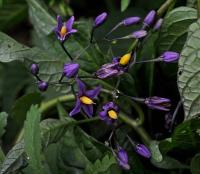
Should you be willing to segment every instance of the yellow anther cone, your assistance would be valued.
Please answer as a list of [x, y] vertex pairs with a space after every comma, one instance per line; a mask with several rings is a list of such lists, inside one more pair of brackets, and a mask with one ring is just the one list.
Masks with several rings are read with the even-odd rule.
[[67, 30], [66, 26], [62, 26], [60, 33], [63, 37], [67, 32]]
[[109, 117], [113, 119], [117, 119], [117, 117], [118, 117], [116, 112], [113, 110], [112, 110], [108, 111], [108, 113]]
[[122, 65], [127, 65], [129, 62], [131, 58], [131, 53], [127, 53], [129, 54], [126, 54], [120, 58], [119, 64], [120, 63]]
[[90, 99], [90, 98], [86, 96], [82, 96], [81, 98], [80, 96], [80, 101], [85, 104], [87, 105], [95, 103]]

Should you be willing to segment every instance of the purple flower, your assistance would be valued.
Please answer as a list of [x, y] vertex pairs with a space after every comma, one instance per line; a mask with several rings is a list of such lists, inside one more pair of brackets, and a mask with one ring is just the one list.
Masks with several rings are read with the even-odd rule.
[[152, 97], [150, 97], [145, 99], [145, 103], [149, 108], [154, 109], [166, 111], [167, 111], [171, 110], [169, 108], [171, 105], [171, 103], [170, 99], [158, 97], [156, 96]]
[[127, 72], [130, 61], [131, 61], [132, 55], [131, 53], [128, 53], [126, 54], [121, 57], [117, 57], [113, 58], [112, 63], [108, 63], [101, 66], [101, 67], [95, 74], [98, 78], [103, 79], [117, 76], [122, 74], [126, 72]]
[[32, 64], [30, 68], [30, 70], [33, 75], [37, 75], [39, 72], [39, 68], [37, 64]]
[[103, 110], [99, 112], [99, 118], [104, 121], [108, 124], [110, 124], [117, 120], [118, 118], [119, 109], [117, 105], [113, 102], [107, 102], [107, 103], [103, 105], [102, 109]]
[[145, 145], [141, 144], [137, 144], [135, 147], [135, 151], [142, 156], [146, 158], [150, 158], [151, 156], [151, 152], [150, 151]]
[[155, 23], [153, 30], [156, 31], [160, 29], [163, 22], [163, 19], [161, 17], [158, 21], [157, 19], [156, 25]]
[[74, 16], [70, 16], [72, 17], [64, 24], [63, 25], [62, 19], [60, 15], [58, 15], [57, 18], [57, 26], [54, 30], [55, 33], [58, 39], [62, 42], [66, 40], [70, 35], [77, 32], [77, 30], [72, 28], [74, 21]]
[[143, 21], [145, 28], [147, 26], [151, 26], [154, 22], [156, 15], [156, 11], [152, 10], [153, 11], [150, 11], [147, 15], [144, 20], [144, 23]]
[[138, 30], [140, 31], [136, 31], [131, 34], [130, 37], [131, 38], [139, 39], [145, 37], [147, 35], [147, 31], [145, 30]]
[[46, 91], [48, 87], [48, 83], [44, 81], [39, 81], [38, 85], [38, 89], [43, 92]]
[[100, 26], [104, 23], [107, 18], [108, 14], [105, 12], [102, 13], [96, 17], [94, 23], [94, 27], [96, 27]]
[[79, 64], [75, 63], [68, 63], [64, 65], [63, 74], [68, 78], [70, 78], [76, 76], [78, 72], [79, 68]]
[[129, 164], [128, 163], [128, 157], [127, 153], [124, 149], [120, 147], [117, 154], [117, 159], [119, 166], [126, 170], [129, 170], [130, 168]]
[[127, 18], [122, 21], [123, 25], [128, 26], [139, 23], [141, 19], [140, 17], [129, 17]]
[[171, 51], [167, 51], [163, 53], [160, 57], [164, 62], [173, 62], [178, 60], [180, 56], [180, 54], [176, 52]]
[[95, 88], [96, 89], [90, 90], [86, 90], [86, 86], [85, 85], [81, 80], [77, 79], [78, 89], [80, 91], [78, 91], [76, 103], [74, 108], [70, 113], [69, 115], [72, 116], [80, 112], [82, 107], [84, 112], [89, 116], [87, 117], [92, 117], [93, 113], [93, 104], [94, 104], [93, 100], [100, 92], [101, 87], [100, 86]]

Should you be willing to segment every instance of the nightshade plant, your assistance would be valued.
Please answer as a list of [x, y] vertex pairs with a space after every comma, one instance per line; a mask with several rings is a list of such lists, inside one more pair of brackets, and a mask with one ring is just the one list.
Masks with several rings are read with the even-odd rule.
[[[19, 173], [32, 174], [59, 174], [66, 173], [73, 174], [132, 173], [141, 174], [146, 173], [159, 174], [172, 173], [182, 174], [187, 173], [198, 174], [200, 170], [200, 108], [199, 68], [200, 62], [200, 21], [196, 19], [200, 17], [200, 1], [197, 1], [198, 6], [188, 7], [175, 7], [177, 1], [171, 0], [166, 0], [160, 7], [156, 6], [156, 10], [150, 10], [144, 15], [128, 15], [122, 19], [120, 15], [118, 21], [113, 22], [112, 13], [104, 11], [91, 20], [80, 20], [72, 15], [67, 15], [67, 20], [63, 20], [65, 15], [59, 14], [52, 15], [47, 11], [48, 7], [39, 0], [27, 0], [29, 8], [30, 20], [33, 26], [33, 41], [38, 48], [30, 48], [16, 42], [5, 34], [0, 31], [0, 62], [8, 62], [16, 60], [22, 61], [28, 69], [29, 75], [25, 81], [19, 95], [24, 91], [25, 95], [16, 100], [15, 104], [10, 104], [10, 108], [0, 113], [0, 136], [4, 135], [2, 139], [2, 145], [0, 151], [0, 174]], [[174, 74], [178, 73], [177, 83]], [[180, 97], [176, 88], [178, 83]]]

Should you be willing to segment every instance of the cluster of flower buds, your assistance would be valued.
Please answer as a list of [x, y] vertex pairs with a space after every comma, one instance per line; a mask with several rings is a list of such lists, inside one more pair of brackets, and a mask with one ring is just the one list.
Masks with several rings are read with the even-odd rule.
[[38, 82], [38, 89], [41, 91], [46, 91], [48, 87], [48, 83], [44, 81], [41, 80], [38, 75], [39, 73], [39, 69], [38, 65], [34, 63], [35, 64], [32, 64], [30, 68], [30, 72], [37, 78]]

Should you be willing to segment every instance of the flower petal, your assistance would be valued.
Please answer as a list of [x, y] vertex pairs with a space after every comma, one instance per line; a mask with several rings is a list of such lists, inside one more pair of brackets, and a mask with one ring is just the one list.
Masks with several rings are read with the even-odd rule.
[[68, 114], [71, 116], [72, 116], [80, 112], [81, 108], [81, 103], [79, 99], [77, 99], [74, 109]]
[[93, 105], [82, 105], [82, 107], [84, 111], [88, 116], [88, 117], [92, 117], [93, 113]]
[[72, 26], [74, 22], [75, 19], [74, 16], [70, 16], [72, 17], [66, 22], [66, 27], [68, 32], [70, 32], [72, 30]]
[[88, 98], [93, 98], [97, 96], [100, 92], [101, 88], [101, 86], [99, 86], [94, 89], [93, 90], [89, 90], [85, 91], [86, 96], [90, 97]]
[[62, 27], [63, 23], [62, 25], [62, 19], [60, 15], [57, 15], [57, 30], [60, 31]]
[[78, 87], [79, 92], [78, 93], [79, 96], [82, 96], [85, 92], [86, 87], [84, 83], [79, 79], [75, 80], [77, 81]]
[[101, 120], [105, 120], [107, 117], [107, 111], [102, 111], [100, 112], [99, 113], [99, 117]]

